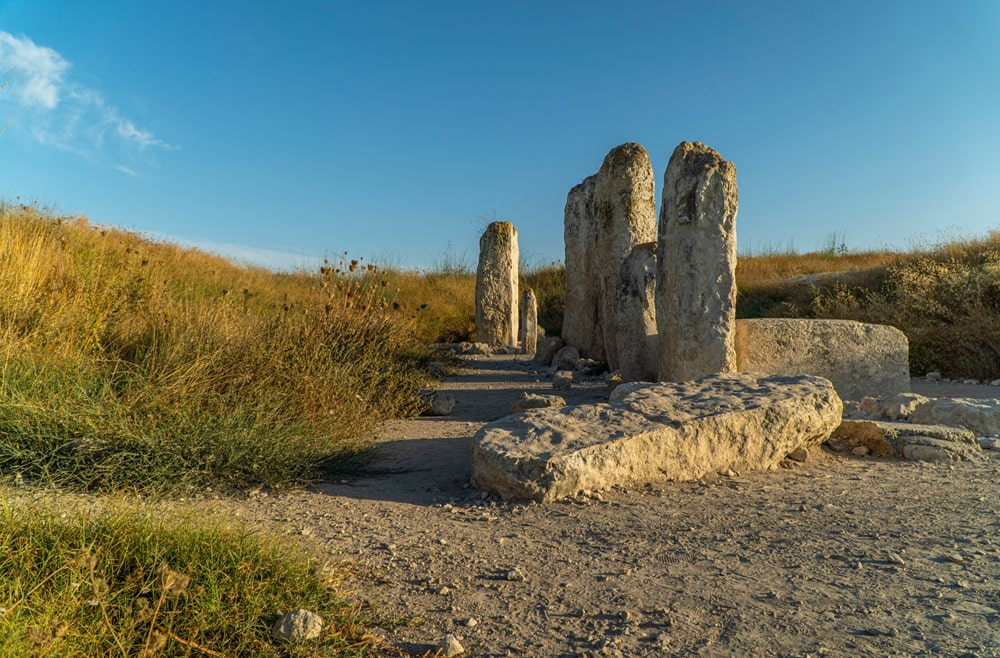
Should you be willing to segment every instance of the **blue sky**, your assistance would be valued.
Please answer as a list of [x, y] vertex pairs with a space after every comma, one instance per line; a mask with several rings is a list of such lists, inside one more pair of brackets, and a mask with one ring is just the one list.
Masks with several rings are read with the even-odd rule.
[[108, 1], [0, 0], [0, 73], [16, 72], [0, 96], [0, 120], [9, 126], [0, 139], [0, 195], [29, 201], [276, 267], [303, 266], [341, 251], [404, 267], [432, 267], [448, 248], [474, 262], [484, 218], [510, 220], [518, 227], [522, 254], [535, 265], [562, 258], [562, 211], [568, 189], [597, 169], [608, 149], [628, 141], [641, 142], [650, 153], [659, 185], [670, 154], [680, 140], [703, 141], [737, 164], [741, 199], [737, 229], [742, 251], [792, 245], [803, 252], [823, 247], [834, 232], [852, 249], [934, 242], [944, 235], [982, 235], [1000, 225], [1000, 3], [993, 0], [936, 1], [638, 2], [420, 2]]

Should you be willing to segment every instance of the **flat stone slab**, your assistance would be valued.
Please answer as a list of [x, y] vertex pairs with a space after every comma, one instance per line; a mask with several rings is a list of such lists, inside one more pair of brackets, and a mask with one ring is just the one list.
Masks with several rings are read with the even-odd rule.
[[930, 398], [916, 406], [908, 418], [913, 423], [935, 424], [967, 428], [978, 436], [1000, 436], [1000, 399], [948, 398]]
[[736, 357], [738, 370], [779, 374], [806, 374], [827, 378], [833, 383], [840, 397], [846, 400], [859, 400], [865, 396], [887, 398], [910, 390], [907, 337], [895, 327], [844, 320], [784, 319], [742, 319], [736, 321]]
[[509, 416], [484, 426], [473, 439], [473, 484], [509, 499], [545, 502], [618, 485], [631, 486], [665, 480], [693, 480], [717, 472], [761, 470], [772, 468], [794, 450], [821, 444], [841, 423], [842, 403], [830, 382], [817, 377], [736, 373], [711, 376], [691, 382], [628, 385], [612, 403], [531, 410]]
[[854, 420], [845, 420], [830, 437], [830, 443], [839, 450], [848, 451], [864, 445], [871, 456], [923, 461], [952, 461], [982, 459], [982, 449], [973, 432], [963, 428], [938, 425]]

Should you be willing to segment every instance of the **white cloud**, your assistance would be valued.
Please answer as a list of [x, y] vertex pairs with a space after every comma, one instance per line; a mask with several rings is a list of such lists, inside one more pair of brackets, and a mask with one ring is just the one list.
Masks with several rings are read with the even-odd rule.
[[173, 150], [179, 147], [166, 143], [150, 131], [139, 128], [131, 120], [124, 118], [114, 106], [110, 105], [99, 91], [77, 84], [67, 77], [71, 64], [55, 50], [35, 44], [31, 39], [0, 31], [0, 73], [13, 71], [9, 88], [0, 93], [0, 103], [14, 103], [14, 115], [8, 118], [12, 128], [33, 135], [40, 143], [89, 158], [106, 157], [138, 157], [151, 148]]
[[218, 242], [207, 240], [191, 240], [153, 231], [142, 231], [143, 235], [153, 240], [163, 241], [187, 247], [192, 247], [221, 256], [239, 263], [264, 267], [278, 271], [317, 270], [325, 262], [322, 258], [308, 255], [303, 252], [296, 253], [288, 251], [255, 247], [233, 243]]
[[114, 169], [131, 177], [138, 177], [137, 172], [127, 167], [120, 165], [116, 165]]
[[70, 64], [53, 49], [37, 45], [28, 38], [19, 39], [6, 32], [0, 31], [0, 65], [4, 69], [16, 71], [18, 77], [23, 78], [12, 85], [21, 102], [28, 106], [38, 106], [50, 110], [54, 109], [60, 101], [60, 88], [64, 83], [64, 75]]

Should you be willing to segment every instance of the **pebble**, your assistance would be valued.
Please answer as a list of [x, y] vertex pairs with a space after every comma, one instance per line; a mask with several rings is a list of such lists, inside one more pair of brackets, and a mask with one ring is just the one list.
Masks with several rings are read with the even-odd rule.
[[450, 633], [445, 635], [439, 644], [438, 647], [440, 654], [448, 658], [452, 658], [464, 654], [466, 650], [457, 638]]
[[899, 554], [890, 552], [886, 557], [888, 562], [901, 566], [905, 566], [905, 561]]
[[471, 628], [477, 626], [479, 623], [477, 619], [473, 617], [471, 617], [461, 622], [464, 626]]
[[946, 559], [950, 562], [958, 564], [964, 563], [966, 562], [966, 558], [960, 554], [956, 553], [951, 553], [946, 555]]
[[855, 456], [867, 456], [870, 450], [865, 446], [858, 446], [851, 449], [851, 454]]
[[963, 384], [966, 385], [979, 385], [981, 381], [974, 379], [965, 379], [967, 380], [963, 380]]
[[925, 378], [929, 380], [936, 381], [942, 381], [942, 374], [937, 371], [932, 371], [925, 374]]
[[517, 582], [524, 582], [526, 579], [523, 573], [516, 566], [515, 568], [508, 570], [504, 573], [504, 579], [508, 581]]
[[977, 439], [979, 444], [983, 450], [989, 450], [1000, 449], [1000, 440], [996, 437], [982, 437]]
[[798, 462], [806, 462], [809, 457], [809, 451], [805, 448], [799, 447], [790, 453], [788, 456], [791, 459]]
[[989, 385], [992, 386], [1000, 386], [1000, 379], [994, 379], [996, 380], [992, 380]]

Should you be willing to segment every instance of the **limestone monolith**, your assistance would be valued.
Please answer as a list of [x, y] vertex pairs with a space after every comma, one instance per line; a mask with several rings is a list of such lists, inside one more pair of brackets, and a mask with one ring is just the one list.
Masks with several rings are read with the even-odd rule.
[[516, 346], [518, 325], [518, 265], [519, 257], [516, 228], [509, 222], [492, 222], [487, 227], [480, 239], [480, 251], [476, 277], [476, 328], [479, 341], [491, 345]]
[[537, 349], [538, 334], [537, 313], [537, 303], [536, 296], [533, 289], [529, 289], [525, 290], [522, 296], [520, 306], [520, 319], [518, 339], [523, 353], [533, 357]]
[[567, 196], [564, 214], [565, 284], [565, 308], [561, 336], [565, 344], [574, 346], [589, 358], [604, 359], [603, 334], [600, 325], [598, 305], [598, 288], [595, 282], [594, 261], [596, 257], [596, 215], [594, 209], [594, 191], [596, 175], [592, 175], [571, 189]]
[[736, 232], [735, 228], [738, 200], [735, 165], [723, 159], [718, 152], [700, 143], [682, 142], [674, 151], [665, 172], [658, 232], [656, 298], [656, 311], [660, 340], [659, 379], [666, 381], [687, 381], [713, 374], [735, 371]]
[[655, 381], [658, 373], [659, 361], [659, 337], [657, 331], [655, 308], [656, 242], [649, 242], [635, 246], [622, 263], [618, 277], [614, 307], [614, 322], [616, 330], [618, 365], [623, 382], [640, 381]]
[[636, 245], [656, 241], [655, 177], [647, 151], [639, 144], [630, 142], [614, 148], [606, 156], [596, 176], [594, 191], [594, 208], [596, 215], [595, 259], [590, 265], [592, 274], [596, 269], [598, 289], [598, 307], [605, 359], [611, 371], [618, 369], [617, 329], [614, 317], [614, 308], [619, 274], [623, 262]]

